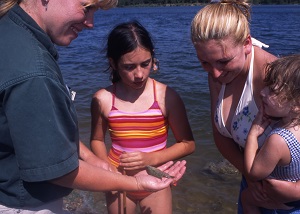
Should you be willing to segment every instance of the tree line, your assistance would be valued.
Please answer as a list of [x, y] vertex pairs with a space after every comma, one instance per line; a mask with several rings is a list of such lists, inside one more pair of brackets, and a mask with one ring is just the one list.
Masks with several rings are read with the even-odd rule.
[[[184, 5], [197, 5], [206, 4], [210, 2], [211, 1], [205, 0], [118, 0], [118, 7], [135, 6], [165, 6]], [[255, 4], [300, 4], [300, 0], [253, 0], [248, 3]]]

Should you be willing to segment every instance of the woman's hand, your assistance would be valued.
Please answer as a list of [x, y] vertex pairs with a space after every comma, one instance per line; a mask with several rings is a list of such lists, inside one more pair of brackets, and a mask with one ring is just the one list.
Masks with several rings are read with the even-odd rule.
[[294, 182], [285, 181], [274, 179], [265, 179], [264, 181], [263, 179], [263, 184], [264, 190], [266, 194], [275, 198], [285, 203], [288, 202], [300, 200], [300, 189], [299, 184], [300, 186], [300, 181]]
[[280, 200], [278, 200], [278, 198], [276, 196], [270, 197], [265, 190], [265, 183], [261, 181], [255, 182], [247, 181], [248, 185], [248, 190], [252, 197], [254, 199], [257, 206], [262, 207], [269, 209], [279, 209], [288, 210], [293, 208], [286, 205]]
[[263, 190], [263, 186], [261, 181], [255, 181], [247, 180], [247, 182], [249, 190], [250, 191], [252, 196], [257, 202], [262, 203], [268, 201], [269, 199]]
[[124, 154], [120, 155], [120, 166], [124, 168], [126, 170], [136, 170], [145, 168], [148, 165], [152, 165], [151, 162], [151, 155], [152, 157], [154, 156], [150, 153], [140, 152], [139, 151], [135, 152], [123, 153]]
[[171, 161], [168, 162], [159, 167], [158, 168], [163, 171], [174, 177], [175, 178], [164, 178], [160, 179], [150, 175], [149, 176], [145, 170], [144, 170], [136, 174], [135, 176], [137, 183], [138, 189], [140, 190], [155, 191], [160, 190], [167, 187], [172, 184], [174, 184], [179, 180], [180, 180], [185, 172], [186, 168], [186, 161], [182, 160], [184, 161], [178, 161], [173, 165], [172, 166], [173, 162]]

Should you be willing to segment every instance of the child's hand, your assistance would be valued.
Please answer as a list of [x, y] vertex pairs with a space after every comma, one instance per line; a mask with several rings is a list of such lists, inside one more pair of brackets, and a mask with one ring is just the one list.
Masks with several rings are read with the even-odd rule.
[[260, 136], [264, 131], [268, 125], [269, 125], [271, 121], [268, 116], [264, 114], [263, 107], [264, 106], [261, 106], [258, 113], [255, 118], [253, 122], [250, 130], [249, 135], [254, 135], [256, 137]]
[[124, 167], [124, 169], [129, 170], [133, 170], [142, 169], [146, 167], [148, 165], [152, 165], [151, 162], [151, 153], [140, 152], [138, 151], [136, 152], [125, 152], [121, 155], [120, 156], [120, 166]]

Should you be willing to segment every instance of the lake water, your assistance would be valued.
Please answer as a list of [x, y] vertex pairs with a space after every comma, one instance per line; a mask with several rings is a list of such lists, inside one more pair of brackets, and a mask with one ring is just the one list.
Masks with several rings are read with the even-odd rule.
[[[104, 47], [107, 34], [116, 24], [134, 19], [140, 21], [151, 33], [154, 40], [156, 57], [160, 60], [160, 72], [151, 76], [158, 80], [167, 84], [178, 92], [184, 101], [197, 145], [195, 153], [185, 158], [188, 162], [186, 173], [179, 183], [173, 190], [173, 214], [194, 213], [208, 214], [213, 213], [236, 213], [236, 203], [239, 189], [240, 175], [224, 161], [214, 145], [210, 122], [209, 93], [207, 83], [207, 75], [200, 66], [190, 39], [190, 22], [201, 6], [191, 6], [189, 7], [162, 7], [128, 8], [117, 8], [106, 11], [98, 11], [95, 18], [95, 28], [91, 31], [85, 31], [68, 47], [59, 47], [60, 57], [59, 61], [67, 84], [77, 93], [75, 103], [78, 113], [81, 139], [88, 145], [90, 132], [90, 103], [92, 95], [99, 89], [110, 84], [108, 74], [104, 72], [107, 67], [105, 55], [102, 51]], [[251, 33], [253, 37], [269, 45], [268, 51], [278, 56], [296, 53], [300, 53], [300, 5], [283, 5], [279, 6], [252, 6]], [[73, 213], [80, 213], [103, 214], [107, 213], [103, 193], [92, 193], [75, 190], [66, 200], [66, 207], [73, 207]], [[173, 138], [170, 134], [169, 143], [174, 143]]]

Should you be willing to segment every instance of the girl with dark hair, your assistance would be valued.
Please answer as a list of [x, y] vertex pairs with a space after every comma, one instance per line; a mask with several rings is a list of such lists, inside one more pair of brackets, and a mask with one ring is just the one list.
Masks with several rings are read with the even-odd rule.
[[[154, 47], [149, 32], [137, 21], [120, 24], [114, 28], [108, 36], [107, 47], [107, 55], [111, 71], [111, 79], [113, 84], [96, 92], [93, 98], [91, 106], [92, 122], [91, 149], [98, 157], [107, 162], [117, 171], [130, 176], [134, 176], [149, 165], [154, 166], [160, 166], [166, 162], [180, 158], [192, 153], [195, 148], [195, 143], [183, 101], [175, 91], [166, 85], [149, 77], [151, 70], [158, 70], [157, 61], [154, 57]], [[121, 193], [115, 192], [106, 192], [108, 213], [115, 213], [126, 208], [127, 213], [134, 213], [138, 203], [143, 211], [151, 211], [151, 213], [172, 213], [172, 202], [171, 187], [157, 192], [142, 191]], [[167, 148], [168, 129], [170, 126], [177, 142]], [[108, 129], [110, 134], [112, 145], [108, 154], [105, 145], [105, 134]], [[121, 208], [121, 204], [125, 205], [126, 201], [126, 207]]]

